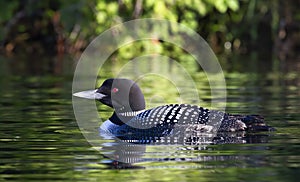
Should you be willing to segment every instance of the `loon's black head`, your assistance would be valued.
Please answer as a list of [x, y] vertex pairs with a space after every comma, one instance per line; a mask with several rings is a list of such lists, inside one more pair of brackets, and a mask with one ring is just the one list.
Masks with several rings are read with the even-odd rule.
[[111, 78], [113, 79], [108, 79], [103, 82], [103, 83], [98, 89], [79, 92], [72, 94], [75, 96], [83, 98], [91, 99], [95, 99], [112, 108], [114, 108], [117, 113], [126, 112], [145, 110], [145, 103], [144, 96], [141, 90], [137, 84], [134, 81], [126, 79], [120, 78]]

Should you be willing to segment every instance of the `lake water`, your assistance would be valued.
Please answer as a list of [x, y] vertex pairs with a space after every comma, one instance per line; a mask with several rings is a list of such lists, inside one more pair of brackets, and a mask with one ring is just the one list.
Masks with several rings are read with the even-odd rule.
[[[227, 112], [245, 114], [259, 114], [264, 116], [268, 124], [276, 128], [277, 132], [265, 133], [256, 133], [239, 143], [226, 144], [206, 145], [195, 147], [171, 145], [154, 145], [136, 146], [130, 145], [114, 147], [115, 140], [107, 140], [99, 136], [100, 145], [96, 147], [90, 145], [81, 132], [77, 124], [72, 105], [72, 75], [75, 62], [70, 60], [65, 62], [60, 71], [56, 72], [43, 67], [31, 68], [15, 59], [1, 58], [0, 97], [0, 123], [0, 180], [31, 181], [51, 181], [55, 180], [68, 181], [191, 181], [298, 181], [300, 162], [300, 134], [299, 130], [300, 122], [300, 77], [298, 69], [289, 71], [280, 69], [263, 71], [234, 72], [230, 71], [225, 73], [227, 88]], [[158, 105], [176, 101], [174, 90], [163, 84], [149, 83], [146, 76], [144, 81], [141, 85], [146, 97], [148, 108]], [[210, 107], [208, 103], [212, 99], [209, 92], [209, 85], [201, 79], [203, 74], [192, 71], [191, 76], [195, 81], [201, 96], [201, 103], [206, 107]], [[113, 76], [114, 65], [106, 65], [100, 73], [99, 85], [104, 79]], [[130, 151], [135, 154], [127, 154], [128, 163], [118, 162], [104, 156], [119, 155], [124, 152]], [[96, 104], [103, 120], [110, 116], [112, 110], [100, 104]]]

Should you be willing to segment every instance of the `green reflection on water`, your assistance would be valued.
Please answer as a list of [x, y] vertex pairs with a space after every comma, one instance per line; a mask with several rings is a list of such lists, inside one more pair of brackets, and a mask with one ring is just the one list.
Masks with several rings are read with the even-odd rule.
[[[175, 146], [149, 146], [144, 157], [148, 160], [125, 167], [140, 168], [140, 170], [106, 170], [110, 168], [119, 168], [120, 164], [113, 166], [109, 164], [109, 159], [104, 159], [103, 155], [91, 147], [80, 132], [73, 114], [71, 103], [71, 76], [54, 76], [50, 75], [40, 76], [29, 75], [25, 77], [12, 74], [7, 71], [2, 73], [0, 92], [1, 97], [0, 104], [1, 121], [0, 134], [0, 180], [13, 179], [22, 181], [31, 180], [51, 181], [56, 180], [95, 180], [112, 181], [116, 180], [153, 181], [188, 181], [193, 180], [202, 181], [296, 181], [297, 172], [299, 168], [299, 141], [300, 136], [299, 127], [300, 116], [299, 111], [300, 96], [299, 87], [299, 73], [295, 72], [287, 75], [273, 72], [267, 73], [226, 73], [227, 87], [227, 111], [232, 113], [253, 114], [260, 114], [265, 116], [268, 124], [276, 127], [277, 131], [268, 138], [268, 143], [255, 144], [231, 144], [208, 146], [203, 150], [182, 150]], [[157, 84], [153, 80], [158, 78], [153, 74], [143, 80], [140, 84], [145, 95], [148, 108], [161, 104], [178, 102], [178, 92], [172, 83], [162, 79], [163, 84]], [[208, 82], [204, 73], [196, 72], [195, 65], [183, 63], [196, 83], [200, 98], [201, 105], [205, 107], [211, 107], [209, 102], [212, 98]], [[122, 62], [113, 63], [109, 62], [100, 71], [97, 87], [101, 84], [104, 79], [114, 76], [122, 66]], [[97, 103], [101, 118], [104, 120], [111, 115], [112, 109]], [[184, 100], [188, 103], [193, 103], [193, 100]], [[102, 149], [100, 145], [98, 150]], [[187, 158], [191, 160], [182, 159]]]

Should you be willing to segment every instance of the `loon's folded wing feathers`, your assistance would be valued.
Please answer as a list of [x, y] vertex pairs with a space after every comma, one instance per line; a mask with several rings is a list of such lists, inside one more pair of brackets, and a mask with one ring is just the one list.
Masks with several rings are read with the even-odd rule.
[[170, 105], [160, 106], [145, 111], [139, 114], [123, 125], [119, 127], [118, 133], [129, 133], [142, 132], [146, 133], [149, 132], [153, 132], [157, 135], [161, 134], [164, 135], [170, 132], [174, 127], [178, 127], [198, 125], [202, 127], [195, 127], [202, 131], [217, 131], [222, 122], [224, 118], [225, 113], [218, 111], [210, 111], [207, 109], [197, 106], [185, 104], [172, 104]]
[[260, 130], [268, 131], [267, 125], [265, 125], [263, 118], [257, 115], [235, 115], [229, 114], [219, 111], [214, 110], [210, 110], [198, 106], [185, 104], [170, 104], [172, 105], [159, 106], [145, 111], [140, 113], [133, 118], [124, 125], [120, 126], [116, 133], [121, 135], [134, 133], [139, 135], [141, 134], [149, 136], [165, 136], [171, 133], [174, 128], [179, 127], [184, 128], [184, 127], [188, 128], [197, 126], [197, 132], [226, 132], [243, 131], [248, 130], [252, 131], [257, 129]]
[[159, 127], [163, 125], [172, 125], [176, 124], [180, 125], [193, 124], [208, 124], [209, 119], [210, 115], [210, 111], [207, 109], [198, 106], [185, 104], [169, 104], [171, 105], [166, 105], [153, 108], [145, 111], [139, 114], [126, 124], [133, 126], [138, 126], [144, 128], [155, 127]]
[[[174, 138], [178, 143], [186, 143], [190, 142], [195, 143], [208, 143], [213, 141], [214, 143], [223, 142], [227, 142], [231, 138], [230, 135], [233, 131], [244, 131], [250, 128], [250, 123], [264, 123], [262, 120], [256, 121], [254, 119], [259, 119], [259, 116], [245, 116], [228, 114], [220, 111], [210, 110], [196, 106], [183, 104], [181, 105], [169, 105], [161, 106], [147, 110], [139, 114], [125, 124], [115, 129], [114, 133], [119, 139], [134, 141], [138, 143], [155, 143], [162, 140], [166, 137]], [[215, 137], [216, 136], [224, 132], [221, 138]]]

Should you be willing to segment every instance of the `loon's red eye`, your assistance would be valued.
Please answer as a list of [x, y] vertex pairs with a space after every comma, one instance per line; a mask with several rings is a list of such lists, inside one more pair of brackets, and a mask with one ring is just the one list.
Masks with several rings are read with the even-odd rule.
[[113, 88], [112, 91], [114, 93], [118, 92], [120, 90], [117, 88]]

